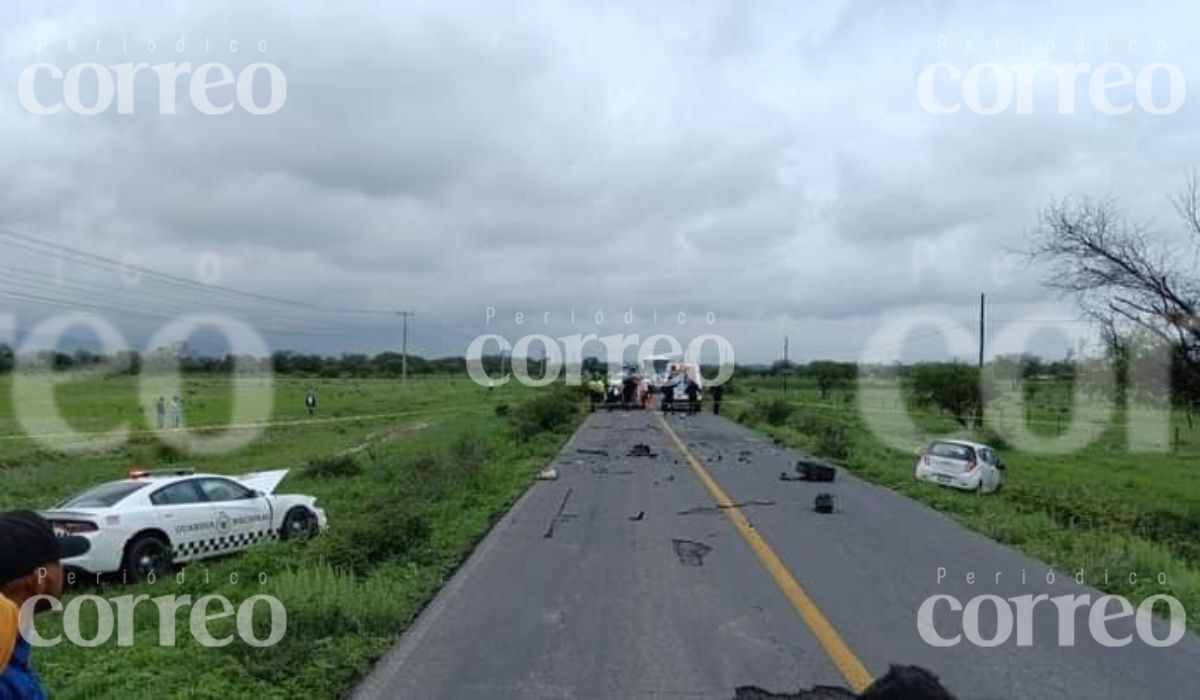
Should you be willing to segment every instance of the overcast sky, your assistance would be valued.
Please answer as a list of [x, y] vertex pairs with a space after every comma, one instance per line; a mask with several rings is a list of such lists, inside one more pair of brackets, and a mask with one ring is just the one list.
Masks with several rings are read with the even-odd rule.
[[[1040, 287], [1041, 272], [1010, 252], [1020, 249], [1046, 203], [1071, 194], [1111, 198], [1164, 237], [1177, 228], [1165, 197], [1177, 188], [1185, 169], [1200, 165], [1195, 4], [1081, 3], [1049, 10], [1045, 3], [7, 1], [0, 19], [0, 226], [189, 278], [328, 307], [414, 308], [414, 347], [427, 354], [463, 354], [470, 338], [497, 330], [514, 339], [522, 333], [674, 333], [684, 341], [707, 331], [729, 336], [741, 360], [772, 360], [790, 335], [794, 358], [857, 357], [869, 337], [889, 319], [922, 309], [973, 325], [979, 292], [987, 291], [996, 320], [988, 330], [996, 335], [1008, 319], [1076, 316]], [[1122, 116], [1081, 104], [1074, 115], [1057, 114], [1053, 83], [1038, 82], [1033, 114], [928, 114], [917, 99], [917, 76], [931, 63], [1120, 62], [1136, 73], [1155, 61], [1178, 65], [1188, 83], [1183, 107], [1166, 116], [1135, 108]], [[286, 103], [276, 114], [201, 115], [181, 87], [178, 114], [158, 114], [158, 83], [143, 73], [135, 84], [135, 114], [31, 114], [18, 101], [18, 79], [28, 66], [44, 60], [66, 70], [81, 62], [226, 63], [235, 73], [258, 60], [278, 65], [287, 79]], [[220, 302], [200, 293], [189, 301], [196, 308], [238, 316], [262, 330], [272, 348], [375, 351], [399, 345], [399, 318]], [[40, 289], [39, 297], [76, 300], [90, 285], [125, 285], [129, 282], [70, 262], [14, 249], [0, 237], [0, 264], [44, 275], [76, 296], [4, 274], [0, 290]], [[142, 281], [129, 294], [93, 295], [115, 309], [130, 309], [141, 298], [165, 316], [190, 300]], [[0, 298], [18, 334], [63, 309]], [[111, 320], [137, 345], [165, 321], [108, 310]], [[1073, 340], [1043, 335], [1034, 348], [1059, 355]], [[946, 355], [935, 339], [912, 344], [913, 356]], [[62, 85], [43, 75], [38, 95], [50, 102]], [[618, 318], [632, 307], [638, 321], [632, 327]], [[962, 99], [943, 83], [938, 95]]]

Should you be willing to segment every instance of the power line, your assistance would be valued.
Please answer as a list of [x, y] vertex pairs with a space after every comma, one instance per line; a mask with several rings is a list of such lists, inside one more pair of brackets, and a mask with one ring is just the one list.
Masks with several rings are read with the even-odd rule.
[[37, 254], [64, 255], [76, 262], [103, 270], [125, 273], [135, 272], [165, 284], [206, 293], [213, 293], [307, 310], [334, 313], [347, 313], [371, 315], [392, 315], [390, 310], [342, 306], [330, 306], [295, 300], [213, 284], [204, 283], [146, 267], [129, 263], [35, 237], [7, 226], [0, 225], [0, 236], [7, 238], [9, 244], [23, 250]]
[[244, 313], [274, 313], [277, 319], [298, 327], [268, 327], [255, 329], [271, 334], [337, 338], [360, 337], [363, 332], [383, 333], [374, 329], [350, 333], [340, 333], [314, 329], [311, 324], [314, 319], [283, 315], [287, 310], [326, 314], [380, 316], [394, 312], [378, 309], [317, 304], [217, 285], [212, 285], [45, 240], [0, 224], [0, 241], [9, 247], [30, 254], [68, 260], [107, 274], [118, 274], [125, 278], [132, 274], [162, 288], [151, 293], [138, 293], [131, 289], [89, 280], [50, 280], [29, 269], [3, 265], [12, 286], [0, 287], [0, 297], [24, 303], [70, 309], [105, 312], [134, 317], [169, 320], [188, 312], [203, 311], [203, 297], [219, 299], [221, 304], [250, 304]]
[[[176, 303], [166, 306], [154, 300], [138, 299], [112, 299], [109, 294], [126, 295], [132, 292], [100, 285], [96, 288], [88, 284], [71, 281], [51, 282], [8, 267], [14, 275], [24, 279], [12, 280], [24, 287], [31, 287], [34, 291], [49, 295], [40, 298], [44, 304], [71, 307], [87, 307], [95, 311], [99, 305], [104, 310], [124, 315], [145, 316], [160, 318], [174, 318], [182, 314], [194, 313], [197, 309], [189, 309]], [[280, 328], [274, 332], [302, 333], [323, 336], [325, 333], [304, 329]], [[0, 292], [29, 295], [29, 291], [23, 288], [13, 289], [0, 288]], [[106, 297], [102, 305], [93, 301], [98, 291]]]

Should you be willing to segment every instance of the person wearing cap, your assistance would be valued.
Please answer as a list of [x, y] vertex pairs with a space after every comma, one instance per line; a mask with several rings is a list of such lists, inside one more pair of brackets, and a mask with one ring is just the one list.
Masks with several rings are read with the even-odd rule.
[[[0, 595], [18, 609], [39, 596], [62, 598], [64, 578], [61, 560], [79, 556], [89, 551], [90, 543], [86, 538], [75, 536], [58, 537], [45, 519], [31, 511], [0, 512]], [[0, 700], [41, 700], [47, 697], [30, 662], [31, 647], [18, 630], [10, 657], [0, 674]], [[35, 605], [34, 614], [50, 609], [49, 601], [41, 598]]]

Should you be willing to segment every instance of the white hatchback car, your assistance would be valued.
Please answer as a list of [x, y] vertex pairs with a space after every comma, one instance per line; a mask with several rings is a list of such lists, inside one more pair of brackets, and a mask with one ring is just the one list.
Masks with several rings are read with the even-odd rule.
[[917, 480], [930, 482], [959, 489], [981, 493], [992, 493], [1001, 487], [1004, 474], [1004, 464], [992, 447], [979, 443], [956, 440], [935, 441], [923, 451], [917, 462], [914, 475]]
[[157, 577], [170, 573], [173, 565], [241, 551], [257, 543], [278, 538], [305, 538], [314, 536], [327, 526], [326, 515], [311, 496], [273, 494], [289, 470], [256, 473], [236, 477], [173, 470], [156, 472], [134, 471], [128, 479], [102, 484], [63, 501], [52, 509], [40, 512], [60, 535], [79, 535], [91, 541], [90, 551], [82, 556], [62, 561], [65, 566], [93, 574], [123, 571], [131, 578], [144, 579], [153, 573]]

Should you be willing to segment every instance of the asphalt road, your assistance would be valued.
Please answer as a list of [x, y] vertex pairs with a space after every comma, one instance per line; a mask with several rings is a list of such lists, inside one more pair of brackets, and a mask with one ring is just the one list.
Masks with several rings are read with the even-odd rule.
[[[955, 647], [934, 648], [918, 634], [917, 610], [930, 595], [949, 594], [965, 604], [976, 596], [1099, 594], [1060, 572], [1047, 584], [1048, 566], [980, 536], [918, 503], [840, 472], [834, 484], [779, 481], [780, 472], [792, 472], [798, 454], [722, 418], [706, 415], [663, 419], [652, 413], [594, 413], [555, 462], [560, 478], [535, 485], [501, 521], [356, 693], [358, 698], [732, 698], [737, 685], [756, 685], [781, 693], [820, 684], [853, 687], [885, 673], [890, 663], [915, 664], [931, 670], [960, 698], [1194, 698], [1200, 690], [1200, 640], [1190, 633], [1170, 648], [1152, 648], [1135, 635], [1128, 647], [1106, 648], [1088, 633], [1088, 607], [1077, 612], [1074, 646], [1059, 645], [1059, 611], [1049, 602], [1033, 607], [1031, 646], [1019, 646], [1015, 630], [1006, 643], [986, 649], [962, 639]], [[962, 632], [962, 617], [943, 605], [934, 620], [945, 638]], [[824, 516], [811, 508], [818, 492], [833, 493], [837, 511]], [[982, 605], [981, 636], [992, 638], [998, 621], [993, 606]], [[1132, 617], [1108, 624], [1115, 638], [1134, 632]], [[649, 445], [656, 457], [627, 456], [636, 442]], [[1159, 639], [1168, 636], [1162, 621], [1153, 626]]]

